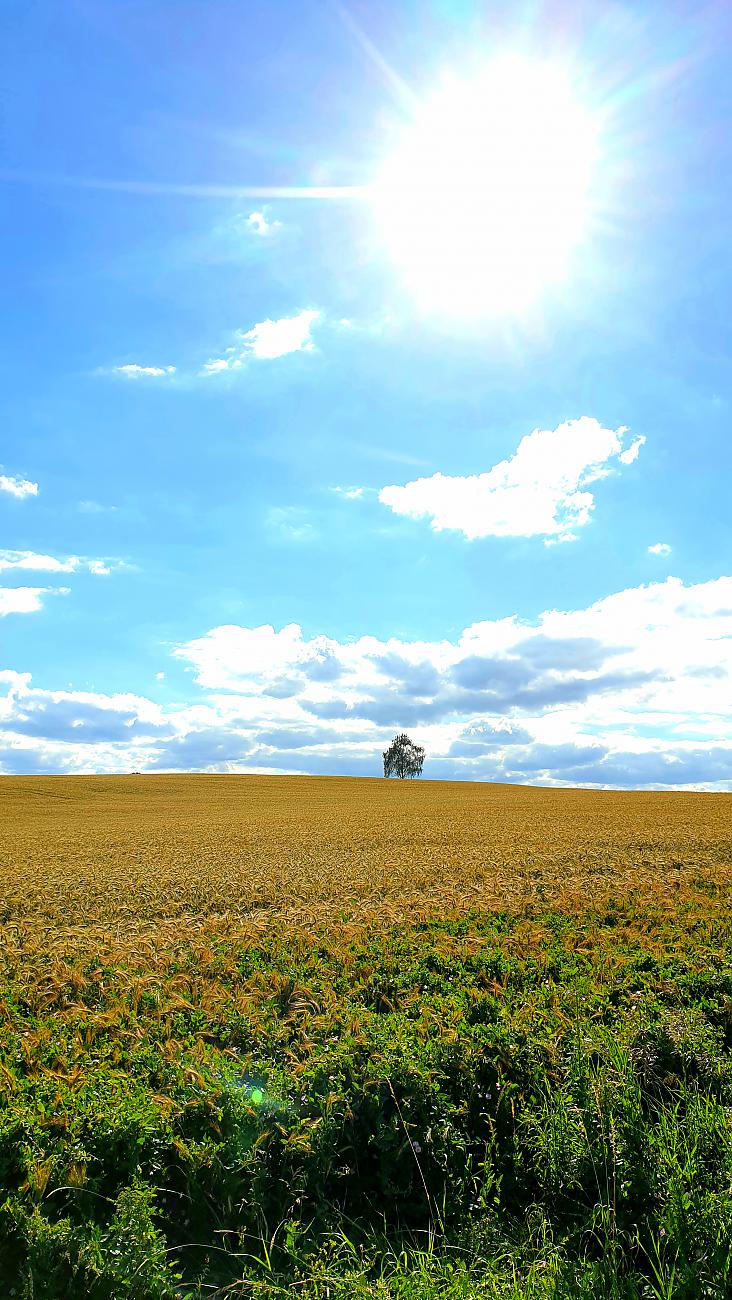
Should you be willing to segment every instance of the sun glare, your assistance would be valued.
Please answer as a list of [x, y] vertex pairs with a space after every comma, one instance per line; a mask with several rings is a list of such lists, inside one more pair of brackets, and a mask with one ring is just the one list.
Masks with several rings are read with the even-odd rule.
[[560, 68], [517, 58], [506, 58], [488, 65], [476, 79], [446, 81], [435, 96], [417, 107], [377, 180], [373, 196], [389, 250], [411, 290], [425, 307], [462, 315], [519, 311], [531, 304], [544, 289], [565, 277], [571, 254], [588, 228], [590, 189], [597, 152], [597, 131], [591, 115], [575, 98], [569, 78]]

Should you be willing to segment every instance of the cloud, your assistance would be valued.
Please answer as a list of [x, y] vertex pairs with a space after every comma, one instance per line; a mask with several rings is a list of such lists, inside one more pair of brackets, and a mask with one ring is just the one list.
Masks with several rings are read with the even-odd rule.
[[154, 702], [130, 694], [110, 695], [65, 690], [51, 691], [32, 687], [30, 674], [0, 671], [0, 684], [8, 689], [0, 697], [0, 770], [11, 772], [125, 771], [146, 765], [154, 758], [157, 744], [174, 738], [175, 727]]
[[10, 475], [0, 474], [0, 490], [21, 499], [27, 496], [36, 496], [38, 493], [38, 484], [15, 476]]
[[176, 649], [176, 656], [192, 665], [203, 688], [252, 695], [274, 692], [284, 682], [288, 698], [295, 694], [309, 705], [340, 708], [331, 691], [316, 683], [312, 667], [327, 660], [329, 680], [339, 680], [339, 700], [357, 712], [395, 690], [404, 702], [427, 698], [443, 710], [464, 705], [473, 696], [498, 709], [527, 709], [587, 699], [610, 692], [636, 694], [649, 682], [653, 692], [642, 691], [644, 700], [676, 713], [685, 701], [678, 688], [683, 684], [691, 712], [707, 705], [715, 712], [728, 707], [719, 685], [732, 671], [732, 576], [710, 582], [687, 586], [677, 578], [621, 591], [579, 611], [546, 610], [532, 623], [514, 617], [472, 624], [454, 641], [424, 642], [384, 641], [368, 636], [342, 642], [323, 636], [305, 637], [296, 623], [277, 631], [270, 625], [252, 628], [233, 625], [218, 627]]
[[496, 723], [472, 722], [462, 730], [456, 740], [452, 742], [448, 751], [451, 756], [476, 759], [486, 754], [491, 754], [508, 746], [530, 744], [533, 738], [530, 732], [524, 727], [504, 722]]
[[469, 539], [497, 536], [544, 537], [547, 542], [575, 540], [574, 530], [589, 523], [595, 500], [588, 486], [612, 472], [613, 463], [628, 465], [635, 459], [645, 440], [642, 436], [624, 447], [625, 428], [604, 429], [596, 419], [587, 416], [563, 423], [553, 430], [536, 430], [522, 439], [514, 455], [483, 474], [460, 477], [437, 474], [381, 489], [378, 500], [398, 514], [414, 519], [429, 518], [434, 531], [457, 530]]
[[248, 229], [258, 237], [266, 238], [272, 236], [276, 230], [281, 229], [282, 223], [278, 220], [272, 220], [268, 219], [264, 211], [254, 211], [247, 216], [245, 224]]
[[161, 749], [157, 750], [147, 766], [152, 770], [175, 771], [216, 771], [239, 770], [254, 753], [250, 738], [230, 726], [214, 726], [200, 729], [193, 729], [173, 739]]
[[[641, 449], [646, 441], [645, 436], [641, 435], [634, 439], [630, 445], [618, 455], [619, 462], [623, 465], [630, 465], [637, 459]], [[617, 432], [623, 435], [627, 430], [622, 426]]]
[[628, 647], [613, 646], [595, 637], [581, 636], [550, 637], [539, 631], [515, 647], [515, 652], [525, 659], [535, 668], [539, 667], [565, 670], [574, 669], [581, 671], [597, 669], [611, 656], [620, 653]]
[[95, 743], [137, 740], [141, 737], [156, 738], [172, 736], [173, 730], [169, 722], [149, 716], [148, 702], [131, 698], [126, 702], [124, 697], [110, 698], [98, 695], [68, 692], [45, 692], [27, 690], [18, 699], [13, 717], [0, 720], [0, 727], [3, 731], [21, 733], [25, 738], [40, 737], [57, 741], [72, 741], [74, 745]]
[[532, 624], [514, 617], [471, 625], [455, 642], [407, 642], [366, 637], [341, 642], [325, 637], [306, 638], [299, 627], [218, 627], [174, 652], [194, 669], [199, 684], [208, 691], [236, 693], [247, 702], [248, 717], [260, 721], [275, 706], [282, 725], [339, 724], [345, 737], [371, 725], [380, 744], [386, 728], [416, 727], [452, 765], [452, 774], [486, 780], [488, 757], [495, 779], [514, 779], [518, 768], [505, 765], [508, 748], [528, 780], [538, 770], [546, 780], [565, 780], [563, 760], [558, 757], [553, 777], [539, 760], [548, 750], [522, 753], [521, 746], [574, 744], [568, 753], [579, 773], [578, 750], [597, 766], [603, 752], [616, 752], [620, 735], [645, 752], [700, 740], [706, 732], [732, 740], [732, 578], [687, 587], [678, 579], [622, 591], [579, 611], [546, 610]]
[[672, 549], [669, 544], [659, 542], [648, 547], [648, 553], [654, 555], [665, 557], [671, 554]]
[[318, 657], [318, 652], [332, 647], [326, 638], [313, 638], [310, 642], [304, 641], [299, 625], [289, 624], [277, 632], [270, 624], [252, 628], [235, 625], [226, 625], [211, 630], [202, 637], [189, 642], [174, 651], [176, 657], [194, 665], [199, 683], [208, 688], [239, 691], [261, 690]]
[[362, 498], [366, 490], [364, 487], [354, 486], [349, 487], [341, 486], [333, 486], [332, 491], [343, 498], [349, 500], [354, 500]]
[[[580, 767], [566, 766], [564, 776], [567, 781], [580, 781], [606, 787], [619, 786], [623, 787], [652, 786], [658, 788], [691, 786], [702, 787], [724, 784], [725, 788], [732, 788], [732, 746], [715, 745], [706, 747], [690, 746], [674, 751], [635, 752], [619, 751], [596, 755], [596, 761], [585, 761]], [[547, 753], [547, 771], [555, 767], [553, 754]]]
[[315, 347], [311, 337], [311, 328], [321, 315], [318, 310], [303, 310], [293, 316], [274, 320], [268, 319], [257, 324], [241, 336], [245, 351], [258, 359], [273, 359], [297, 351], [311, 351]]
[[427, 659], [416, 662], [390, 649], [382, 654], [372, 655], [372, 662], [384, 676], [399, 684], [402, 689], [412, 697], [424, 698], [433, 696], [440, 688], [440, 676], [434, 664]]
[[[319, 728], [290, 728], [282, 727], [269, 730], [264, 730], [256, 732], [256, 743], [270, 747], [278, 751], [284, 750], [289, 751], [305, 747], [310, 748], [316, 748], [339, 743], [343, 739], [338, 729]], [[362, 733], [362, 737], [369, 739], [368, 733]]]
[[[0, 618], [12, 614], [20, 614], [37, 612], [41, 609], [44, 596], [53, 592], [47, 588], [29, 587], [7, 588], [0, 587]], [[68, 588], [55, 589], [56, 594], [68, 594]]]
[[[364, 636], [348, 639], [305, 635], [299, 626], [220, 626], [176, 648], [173, 656], [191, 670], [201, 692], [196, 703], [163, 706], [144, 697], [36, 689], [27, 674], [0, 670], [0, 751], [6, 771], [232, 770], [379, 775], [383, 748], [397, 730], [407, 729], [427, 751], [425, 775], [437, 778], [570, 785], [732, 789], [732, 576], [687, 586], [677, 578], [616, 592], [580, 610], [546, 610], [531, 621], [512, 617], [474, 623], [453, 640], [411, 641]], [[44, 591], [32, 588], [31, 609]]]
[[112, 513], [117, 512], [118, 508], [116, 505], [106, 505], [93, 500], [83, 500], [79, 502], [79, 510], [84, 513], [93, 514]]
[[265, 518], [266, 527], [281, 541], [298, 544], [312, 540], [317, 535], [305, 509], [294, 506], [272, 507], [267, 511]]
[[122, 567], [122, 562], [72, 556], [63, 558], [26, 551], [0, 549], [0, 572], [9, 570], [60, 573], [72, 573], [84, 569], [96, 576], [108, 576], [116, 568]]
[[122, 376], [129, 379], [156, 378], [167, 376], [176, 373], [176, 367], [171, 365], [162, 367], [156, 366], [142, 366], [138, 364], [127, 364], [113, 367], [112, 366], [110, 373]]
[[331, 682], [337, 680], [341, 675], [343, 670], [336, 654], [329, 648], [324, 648], [313, 656], [302, 669], [304, 675], [310, 682]]
[[240, 369], [248, 359], [271, 360], [299, 351], [313, 351], [315, 346], [311, 334], [312, 327], [321, 317], [319, 310], [302, 310], [294, 315], [275, 320], [267, 319], [254, 325], [250, 330], [237, 332], [237, 345], [228, 348], [226, 357], [210, 360], [205, 363], [201, 373], [210, 375]]
[[452, 680], [459, 686], [478, 691], [484, 691], [503, 694], [516, 691], [526, 686], [536, 675], [530, 664], [524, 663], [520, 657], [469, 654], [459, 660], [451, 669]]
[[604, 745], [597, 743], [581, 745], [572, 742], [554, 745], [535, 744], [510, 754], [505, 764], [506, 768], [513, 776], [525, 776], [541, 772], [547, 774], [564, 776], [569, 768], [576, 774], [586, 768], [591, 764], [600, 762], [606, 758], [607, 750]]

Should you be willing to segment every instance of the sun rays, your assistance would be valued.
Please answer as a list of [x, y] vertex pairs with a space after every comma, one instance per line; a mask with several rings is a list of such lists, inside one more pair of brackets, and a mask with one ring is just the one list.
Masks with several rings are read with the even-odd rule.
[[439, 90], [413, 112], [401, 131], [397, 145], [383, 167], [372, 194], [387, 249], [408, 289], [427, 307], [460, 315], [520, 310], [566, 274], [572, 254], [589, 226], [592, 177], [598, 154], [597, 130], [590, 114], [574, 96], [570, 79], [561, 68], [508, 55], [491, 63], [473, 78], [446, 78]]

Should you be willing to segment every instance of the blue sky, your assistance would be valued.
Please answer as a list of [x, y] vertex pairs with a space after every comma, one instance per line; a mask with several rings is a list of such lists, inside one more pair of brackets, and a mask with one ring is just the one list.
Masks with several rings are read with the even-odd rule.
[[[424, 776], [615, 786], [732, 789], [732, 572], [729, 318], [732, 270], [728, 233], [732, 160], [731, 14], [725, 4], [480, 4], [475, 0], [358, 4], [85, 0], [3, 4], [0, 188], [4, 298], [0, 322], [4, 416], [0, 450], [0, 771], [241, 770], [379, 775], [381, 749], [404, 727], [428, 749]], [[593, 141], [586, 174], [577, 180], [578, 135], [564, 154], [550, 152], [569, 121], [555, 111], [565, 89]], [[517, 166], [528, 190], [512, 208]], [[536, 182], [547, 147], [552, 175]], [[556, 226], [563, 243], [537, 245]]]

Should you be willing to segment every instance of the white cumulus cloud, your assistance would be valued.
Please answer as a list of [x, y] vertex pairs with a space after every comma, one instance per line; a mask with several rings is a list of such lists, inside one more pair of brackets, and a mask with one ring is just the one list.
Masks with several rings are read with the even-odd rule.
[[37, 612], [42, 608], [43, 597], [48, 594], [68, 594], [68, 588], [59, 588], [52, 593], [46, 588], [30, 587], [4, 588], [0, 587], [0, 618], [12, 614], [21, 614]]
[[247, 216], [246, 221], [246, 225], [249, 230], [257, 236], [264, 238], [272, 236], [275, 231], [281, 227], [282, 223], [278, 220], [270, 220], [264, 211], [254, 211]]
[[311, 335], [311, 328], [319, 318], [320, 312], [316, 310], [303, 310], [293, 316], [274, 320], [268, 319], [257, 324], [241, 336], [245, 351], [260, 359], [273, 359], [296, 351], [311, 351], [314, 347]]
[[481, 474], [466, 476], [450, 476], [439, 473], [401, 485], [386, 486], [379, 492], [379, 500], [398, 514], [415, 519], [428, 518], [435, 532], [450, 529], [462, 532], [467, 539], [495, 536], [543, 536], [547, 542], [575, 540], [574, 530], [588, 523], [594, 506], [594, 496], [588, 487], [611, 472], [615, 463], [627, 465], [636, 458], [645, 440], [641, 435], [625, 446], [626, 428], [606, 429], [595, 419], [587, 416], [561, 423], [555, 430], [536, 430], [522, 439], [514, 455]]
[[0, 474], [0, 490], [5, 492], [20, 499], [29, 496], [36, 496], [38, 493], [38, 484], [12, 475]]
[[[629, 446], [618, 455], [619, 462], [624, 465], [630, 465], [636, 460], [642, 447], [646, 441], [645, 436], [642, 435], [635, 438]], [[627, 431], [623, 428], [617, 431], [622, 434]]]
[[666, 543], [659, 542], [648, 547], [648, 551], [650, 554], [664, 557], [670, 555], [672, 549], [670, 545]]
[[240, 369], [247, 359], [252, 357], [261, 360], [272, 360], [298, 351], [313, 351], [315, 347], [310, 330], [322, 315], [318, 310], [310, 309], [300, 311], [294, 315], [274, 320], [267, 319], [254, 325], [250, 330], [237, 332], [237, 346], [227, 348], [225, 357], [209, 360], [202, 368], [202, 374], [213, 374]]

